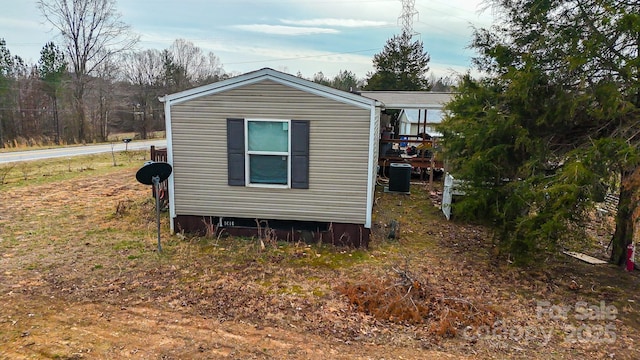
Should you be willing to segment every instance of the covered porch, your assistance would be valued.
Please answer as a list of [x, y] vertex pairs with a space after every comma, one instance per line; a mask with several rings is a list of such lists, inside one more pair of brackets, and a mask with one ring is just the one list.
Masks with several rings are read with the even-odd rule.
[[383, 175], [386, 168], [392, 163], [410, 163], [415, 174], [419, 173], [423, 180], [427, 174], [432, 178], [434, 171], [443, 171], [445, 162], [438, 156], [439, 140], [442, 135], [435, 130], [435, 126], [442, 121], [444, 105], [453, 97], [453, 93], [409, 91], [362, 91], [360, 95], [377, 100], [384, 104], [384, 110], [381, 116], [381, 130], [379, 142], [379, 155], [378, 164], [382, 170]]

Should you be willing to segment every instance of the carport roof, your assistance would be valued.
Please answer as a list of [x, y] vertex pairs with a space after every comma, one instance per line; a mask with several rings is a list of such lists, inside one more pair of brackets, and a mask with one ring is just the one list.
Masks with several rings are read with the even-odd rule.
[[382, 102], [387, 109], [417, 109], [440, 108], [453, 98], [454, 93], [419, 91], [361, 91], [360, 93], [362, 96]]

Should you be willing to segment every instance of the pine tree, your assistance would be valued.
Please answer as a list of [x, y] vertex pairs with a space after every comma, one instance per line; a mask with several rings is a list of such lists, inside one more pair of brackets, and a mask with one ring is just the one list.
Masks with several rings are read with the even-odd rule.
[[55, 143], [60, 145], [60, 128], [58, 112], [58, 100], [59, 94], [63, 87], [63, 81], [65, 76], [67, 76], [67, 62], [62, 51], [52, 42], [48, 42], [40, 52], [41, 56], [38, 65], [38, 71], [40, 78], [43, 82], [44, 91], [49, 95], [53, 109], [52, 111], [53, 119], [53, 126], [55, 137]]
[[356, 74], [350, 71], [346, 70], [340, 70], [336, 76], [332, 79], [331, 86], [344, 91], [355, 91], [359, 89], [361, 85], [361, 81], [357, 78]]
[[7, 47], [4, 38], [0, 38], [0, 148], [4, 148], [6, 140], [11, 139], [11, 136], [6, 135], [9, 124], [11, 118], [9, 109], [14, 105], [10, 95], [10, 91], [12, 84], [15, 80], [14, 75], [16, 57], [13, 57]]
[[467, 218], [481, 220], [494, 225], [504, 250], [521, 258], [562, 245], [562, 241], [584, 229], [582, 223], [595, 201], [601, 200], [607, 191], [621, 190], [611, 261], [618, 264], [624, 261], [624, 249], [634, 238], [634, 224], [640, 213], [640, 165], [638, 119], [640, 112], [640, 61], [638, 57], [640, 42], [640, 4], [610, 0], [562, 1], [497, 0], [493, 3], [504, 12], [505, 23], [476, 33], [473, 46], [481, 54], [474, 62], [488, 77], [479, 81], [465, 76], [459, 87], [459, 94], [448, 107], [452, 115], [444, 122], [445, 144], [455, 172], [466, 180], [468, 194], [455, 210]]
[[393, 90], [412, 91], [429, 90], [430, 86], [427, 75], [429, 69], [428, 64], [430, 60], [430, 56], [425, 52], [421, 41], [412, 41], [411, 35], [405, 33], [395, 36], [388, 40], [384, 48], [381, 53], [374, 55], [373, 63], [376, 71], [368, 77], [365, 90]]

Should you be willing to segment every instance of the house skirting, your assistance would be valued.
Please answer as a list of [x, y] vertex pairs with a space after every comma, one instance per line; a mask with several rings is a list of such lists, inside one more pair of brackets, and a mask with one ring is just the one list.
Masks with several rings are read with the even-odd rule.
[[176, 232], [183, 232], [202, 236], [204, 235], [217, 236], [221, 233], [233, 236], [255, 237], [266, 236], [267, 232], [279, 240], [294, 242], [317, 243], [330, 244], [338, 246], [343, 246], [367, 248], [370, 240], [371, 231], [360, 224], [315, 222], [268, 219], [255, 219], [205, 216], [179, 215], [174, 220], [174, 228]]

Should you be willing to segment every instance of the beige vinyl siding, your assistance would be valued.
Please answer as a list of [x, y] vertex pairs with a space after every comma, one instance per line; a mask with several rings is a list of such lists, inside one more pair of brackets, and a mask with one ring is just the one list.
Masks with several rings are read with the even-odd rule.
[[[365, 224], [366, 208], [370, 110], [343, 103], [282, 85], [273, 81], [266, 80], [212, 95], [204, 96], [171, 106], [172, 136], [175, 196], [174, 202], [176, 215], [216, 216], [320, 221]], [[310, 120], [310, 189], [280, 189], [227, 186], [227, 161], [226, 118], [256, 118]]]

